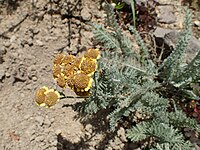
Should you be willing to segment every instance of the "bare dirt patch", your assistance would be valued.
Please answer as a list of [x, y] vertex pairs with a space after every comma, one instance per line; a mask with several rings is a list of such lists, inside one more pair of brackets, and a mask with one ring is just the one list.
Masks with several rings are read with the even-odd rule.
[[[103, 150], [108, 150], [135, 149], [140, 146], [133, 144], [126, 140], [125, 135], [125, 131], [122, 127], [116, 132], [111, 134], [108, 130], [107, 121], [103, 111], [99, 112], [96, 117], [92, 118], [84, 117], [77, 117], [78, 113], [73, 110], [71, 105], [83, 99], [66, 99], [60, 102], [50, 109], [38, 107], [34, 102], [35, 91], [38, 87], [47, 86], [62, 91], [56, 84], [52, 76], [52, 68], [54, 56], [59, 53], [68, 53], [76, 55], [90, 48], [94, 48], [93, 39], [93, 35], [90, 27], [87, 23], [92, 22], [96, 23], [103, 21], [104, 12], [100, 10], [100, 2], [97, 0], [54, 0], [50, 1], [42, 0], [35, 0], [31, 1], [25, 0], [18, 0], [13, 3], [5, 3], [0, 6], [0, 98], [0, 149], [5, 150], [55, 150], [92, 150], [96, 149]], [[69, 88], [63, 91], [67, 95], [75, 95]], [[195, 27], [195, 33], [199, 33], [199, 28]]]

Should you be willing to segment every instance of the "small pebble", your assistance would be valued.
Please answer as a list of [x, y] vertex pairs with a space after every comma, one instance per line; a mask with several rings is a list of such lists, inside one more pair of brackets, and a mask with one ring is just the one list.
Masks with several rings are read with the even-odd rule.
[[92, 16], [90, 12], [86, 9], [82, 9], [81, 13], [81, 17], [84, 18], [82, 19], [87, 21], [91, 20]]
[[0, 80], [2, 80], [5, 75], [5, 70], [1, 69], [0, 72]]
[[29, 46], [33, 45], [33, 40], [34, 39], [30, 38], [27, 40], [27, 42]]
[[50, 126], [51, 124], [51, 122], [47, 117], [44, 122], [45, 125]]
[[6, 47], [10, 47], [11, 43], [9, 42], [5, 42], [4, 45]]
[[52, 123], [56, 120], [53, 118], [50, 119], [51, 123]]
[[195, 22], [194, 20], [194, 25], [198, 27], [200, 27], [200, 21], [196, 20]]
[[38, 142], [40, 142], [44, 141], [45, 137], [43, 136], [39, 136], [34, 139]]
[[45, 119], [41, 116], [36, 116], [35, 119], [38, 123], [39, 122], [40, 125], [42, 125], [44, 120]]
[[33, 81], [37, 81], [38, 78], [35, 76], [33, 76], [32, 79]]
[[56, 135], [58, 135], [62, 133], [63, 132], [59, 129], [58, 128], [55, 132]]
[[0, 56], [1, 56], [5, 54], [6, 54], [6, 50], [5, 47], [0, 47]]
[[12, 43], [16, 40], [16, 36], [14, 34], [10, 39], [11, 44]]
[[39, 40], [36, 40], [36, 44], [41, 47], [44, 46], [44, 43]]
[[5, 75], [6, 77], [10, 77], [12, 75], [8, 72], [6, 72]]
[[25, 120], [29, 118], [30, 118], [30, 114], [28, 114], [24, 116], [24, 118]]
[[87, 124], [85, 127], [85, 129], [87, 132], [92, 133], [93, 132], [92, 129], [92, 125], [91, 124]]

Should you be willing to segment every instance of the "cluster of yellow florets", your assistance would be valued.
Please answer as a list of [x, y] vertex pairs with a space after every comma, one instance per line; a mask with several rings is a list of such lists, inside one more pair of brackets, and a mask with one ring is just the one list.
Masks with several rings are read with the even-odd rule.
[[39, 88], [36, 92], [35, 97], [35, 101], [37, 105], [41, 106], [50, 107], [56, 104], [57, 100], [58, 102], [60, 98], [60, 94], [56, 91], [53, 90], [55, 89], [48, 89], [48, 87], [43, 86], [45, 87]]
[[[100, 53], [98, 49], [90, 49], [81, 57], [76, 57], [72, 55], [68, 55], [60, 54], [56, 55], [56, 56], [53, 63], [54, 63], [53, 68], [53, 76], [59, 86], [63, 88], [67, 87], [67, 86], [74, 90], [75, 93], [80, 96], [89, 96], [90, 94], [90, 90], [92, 86], [93, 79], [92, 76], [96, 70], [97, 68], [97, 59], [99, 59], [100, 55]], [[42, 106], [44, 106], [48, 108], [56, 104], [56, 102], [60, 100], [61, 97], [59, 93], [53, 89], [48, 89], [48, 87], [43, 86], [45, 87], [39, 88], [36, 92], [35, 97], [35, 101], [37, 105]]]
[[90, 49], [81, 57], [76, 57], [72, 55], [69, 55], [59, 54], [55, 56], [53, 70], [53, 76], [57, 83], [61, 88], [69, 87], [74, 90], [74, 91], [77, 95], [84, 96], [88, 96], [89, 94], [89, 90], [90, 90], [92, 86], [93, 78], [91, 77], [97, 69], [97, 61], [100, 57], [100, 53], [98, 49]]

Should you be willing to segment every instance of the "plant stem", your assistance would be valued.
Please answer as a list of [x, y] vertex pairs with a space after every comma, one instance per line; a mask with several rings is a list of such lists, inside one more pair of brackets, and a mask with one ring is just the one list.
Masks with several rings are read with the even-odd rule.
[[87, 98], [87, 96], [83, 97], [85, 96], [64, 96], [60, 97], [60, 99], [73, 98]]
[[134, 2], [135, 4], [134, 0], [131, 0], [131, 6], [133, 17], [133, 25], [136, 30], [136, 20], [135, 13], [135, 9]]

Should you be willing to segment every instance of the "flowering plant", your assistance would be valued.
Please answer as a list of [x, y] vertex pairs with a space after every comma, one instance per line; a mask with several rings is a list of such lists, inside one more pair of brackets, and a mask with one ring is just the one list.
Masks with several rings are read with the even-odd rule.
[[[92, 86], [94, 73], [97, 69], [97, 61], [100, 57], [100, 51], [97, 49], [90, 49], [84, 54], [85, 55], [80, 57], [76, 57], [72, 55], [59, 54], [55, 56], [53, 63], [53, 77], [59, 87], [64, 88], [68, 87], [72, 89], [78, 96], [87, 97], [90, 95], [90, 90]], [[44, 87], [40, 88], [36, 91], [35, 100], [35, 101], [39, 106], [43, 106], [50, 107], [56, 104], [59, 100], [61, 96], [60, 96], [59, 92], [44, 86]], [[61, 98], [65, 98], [65, 95], [64, 97]]]

